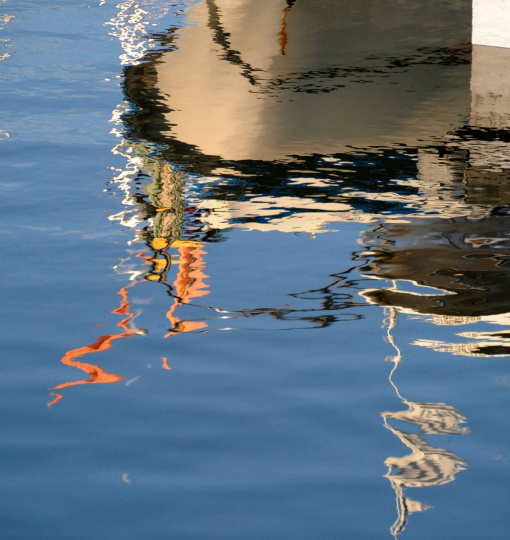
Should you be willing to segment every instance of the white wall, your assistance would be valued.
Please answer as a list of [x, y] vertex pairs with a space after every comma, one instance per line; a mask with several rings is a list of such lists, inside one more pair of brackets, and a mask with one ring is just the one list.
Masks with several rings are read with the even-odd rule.
[[510, 0], [473, 0], [473, 29], [472, 42], [476, 45], [484, 45], [510, 48]]

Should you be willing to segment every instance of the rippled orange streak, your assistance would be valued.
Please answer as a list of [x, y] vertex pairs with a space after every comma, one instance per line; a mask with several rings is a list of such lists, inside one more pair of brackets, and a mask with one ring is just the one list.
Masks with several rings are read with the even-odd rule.
[[122, 315], [126, 315], [126, 318], [120, 321], [117, 325], [122, 328], [129, 333], [133, 333], [129, 328], [129, 321], [133, 318], [134, 314], [130, 312], [130, 308], [128, 294], [128, 288], [135, 286], [135, 282], [133, 282], [128, 286], [120, 289], [117, 294], [121, 295], [122, 299], [119, 308], [112, 310], [112, 314]]
[[[111, 334], [100, 336], [93, 344], [68, 351], [61, 360], [63, 364], [77, 368], [87, 373], [91, 378], [87, 380], [72, 381], [53, 387], [55, 390], [77, 385], [95, 383], [115, 383], [124, 380], [122, 376], [115, 374], [109, 373], [98, 366], [78, 361], [76, 359], [88, 354], [100, 352], [110, 349], [114, 340], [121, 338], [136, 336], [136, 331], [130, 330], [128, 325], [133, 316], [130, 312], [128, 293], [128, 288], [134, 286], [134, 282], [127, 287], [123, 287], [118, 293], [122, 298], [121, 302], [119, 307], [112, 311], [113, 314], [126, 315], [126, 317], [116, 325], [125, 331], [118, 334]], [[62, 394], [52, 394], [56, 396], [48, 405], [50, 406], [54, 404], [62, 398]]]
[[81, 384], [96, 383], [113, 383], [121, 381], [124, 377], [114, 374], [108, 373], [98, 366], [82, 362], [76, 361], [75, 359], [90, 353], [95, 353], [107, 350], [111, 348], [113, 340], [120, 338], [135, 336], [135, 332], [127, 332], [122, 334], [110, 335], [105, 335], [98, 338], [93, 344], [72, 350], [66, 353], [61, 362], [66, 365], [78, 368], [87, 373], [91, 378], [87, 380], [75, 381], [64, 383], [54, 387], [55, 390]]
[[280, 39], [280, 51], [282, 55], [285, 55], [285, 50], [288, 43], [288, 36], [286, 31], [287, 21], [286, 22], [287, 15], [291, 8], [289, 5], [288, 7], [284, 8], [283, 13], [279, 35]]
[[168, 359], [166, 357], [162, 357], [162, 362], [163, 360], [162, 367], [167, 370], [171, 370], [171, 368], [168, 364]]
[[209, 291], [204, 291], [199, 289], [209, 288], [203, 281], [208, 277], [203, 271], [206, 266], [203, 256], [206, 252], [196, 247], [191, 247], [185, 246], [179, 248], [179, 267], [178, 274], [174, 283], [177, 294], [184, 303], [186, 297], [190, 300], [194, 298], [209, 294]]
[[50, 394], [56, 397], [51, 401], [47, 403], [48, 407], [50, 407], [59, 401], [63, 398], [63, 396], [62, 394], [52, 393]]
[[[179, 333], [191, 332], [208, 326], [205, 322], [195, 321], [183, 321], [174, 314], [177, 307], [183, 303], [187, 303], [193, 299], [209, 294], [210, 291], [202, 289], [209, 287], [203, 282], [208, 277], [203, 271], [205, 268], [205, 262], [203, 256], [206, 252], [196, 247], [189, 247], [186, 246], [178, 248], [179, 254], [179, 267], [177, 276], [173, 284], [175, 288], [177, 297], [167, 313], [167, 316], [173, 328], [179, 328]], [[165, 338], [177, 333], [172, 331], [165, 335]]]

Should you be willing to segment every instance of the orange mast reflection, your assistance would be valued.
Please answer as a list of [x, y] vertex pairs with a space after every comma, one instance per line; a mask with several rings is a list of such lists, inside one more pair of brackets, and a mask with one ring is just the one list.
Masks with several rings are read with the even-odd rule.
[[286, 30], [287, 23], [286, 19], [289, 12], [296, 0], [287, 0], [287, 7], [283, 11], [283, 16], [281, 21], [281, 25], [279, 34], [280, 40], [280, 51], [282, 55], [286, 55], [285, 54], [286, 47], [288, 43], [288, 36]]
[[192, 332], [207, 327], [206, 323], [202, 321], [183, 321], [174, 314], [179, 305], [189, 303], [192, 299], [207, 295], [211, 291], [203, 290], [209, 286], [203, 282], [208, 276], [204, 273], [205, 263], [203, 256], [207, 253], [201, 249], [202, 245], [200, 242], [188, 241], [175, 241], [171, 247], [178, 247], [179, 257], [179, 266], [177, 276], [173, 284], [176, 292], [176, 296], [173, 304], [167, 313], [167, 317], [172, 325], [172, 330], [165, 335], [165, 338], [178, 333]]
[[[183, 320], [175, 314], [178, 306], [189, 303], [192, 299], [207, 295], [210, 291], [206, 290], [209, 286], [204, 282], [209, 276], [204, 273], [206, 266], [204, 258], [205, 252], [202, 248], [202, 242], [189, 240], [172, 240], [159, 236], [152, 239], [148, 245], [155, 251], [152, 255], [146, 257], [146, 264], [151, 265], [151, 270], [145, 274], [145, 279], [149, 281], [165, 282], [167, 274], [172, 264], [178, 264], [178, 271], [173, 286], [174, 291], [173, 295], [174, 301], [166, 315], [171, 324], [171, 329], [164, 337], [168, 337], [178, 333], [186, 333], [206, 328], [207, 324], [203, 321], [191, 321]], [[171, 258], [167, 252], [168, 248], [177, 248], [179, 256], [177, 260]], [[163, 367], [168, 370], [164, 362]]]
[[[53, 390], [60, 390], [72, 386], [93, 383], [115, 383], [124, 380], [122, 376], [107, 372], [98, 366], [91, 364], [77, 361], [76, 359], [88, 354], [95, 353], [107, 350], [111, 348], [114, 340], [120, 338], [131, 337], [144, 331], [129, 328], [129, 323], [134, 315], [130, 312], [130, 308], [128, 294], [128, 288], [134, 286], [135, 282], [130, 285], [122, 288], [118, 293], [122, 298], [120, 306], [110, 313], [126, 316], [117, 324], [123, 331], [117, 334], [109, 334], [101, 336], [93, 343], [89, 345], [68, 351], [61, 360], [63, 364], [77, 368], [83, 371], [89, 375], [89, 379], [67, 382], [53, 387]], [[47, 405], [52, 406], [64, 396], [59, 393], [52, 393], [55, 398]]]

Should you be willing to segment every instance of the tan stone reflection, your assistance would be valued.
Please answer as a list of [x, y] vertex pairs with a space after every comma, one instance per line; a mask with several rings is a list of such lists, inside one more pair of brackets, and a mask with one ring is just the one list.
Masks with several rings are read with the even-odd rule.
[[[396, 345], [391, 332], [398, 322], [398, 312], [391, 308], [387, 313], [387, 340], [394, 346], [397, 355], [386, 359], [394, 363], [388, 379], [406, 409], [398, 412], [382, 412], [384, 427], [396, 436], [404, 445], [410, 449], [411, 453], [403, 457], [388, 457], [385, 462], [389, 472], [384, 476], [389, 480], [396, 495], [397, 518], [390, 530], [395, 537], [404, 530], [409, 516], [415, 512], [421, 512], [430, 508], [422, 503], [409, 499], [406, 494], [406, 488], [418, 488], [441, 485], [453, 481], [456, 474], [465, 468], [466, 462], [448, 450], [436, 447], [425, 441], [422, 435], [438, 434], [449, 435], [457, 435], [469, 433], [468, 428], [461, 425], [467, 420], [462, 413], [450, 405], [443, 403], [414, 402], [403, 398], [393, 378], [402, 357], [400, 351]], [[392, 421], [410, 424], [419, 430], [417, 434], [390, 426]]]
[[510, 63], [510, 48], [504, 48], [479, 45], [473, 45], [473, 56], [471, 86], [472, 97], [470, 125], [474, 127], [501, 129], [510, 129], [510, 74], [507, 68]]
[[[205, 0], [193, 4], [188, 11], [189, 26], [178, 30], [172, 49], [162, 53], [153, 66], [155, 76], [147, 77], [147, 84], [165, 107], [158, 135], [197, 147], [203, 154], [222, 157], [226, 160], [273, 160], [296, 154], [341, 152], [353, 146], [408, 144], [446, 133], [459, 124], [459, 116], [467, 111], [469, 104], [468, 87], [469, 67], [463, 68], [465, 86], [449, 78], [445, 70], [433, 68], [438, 53], [446, 63], [467, 40], [470, 27], [470, 12], [463, 1], [431, 2], [409, 6], [404, 2], [390, 4], [372, 0], [360, 7], [359, 2], [262, 0]], [[418, 21], [427, 29], [427, 37], [419, 36], [408, 26], [409, 20]], [[412, 75], [392, 65], [401, 60], [416, 62]], [[418, 81], [421, 92], [413, 91]], [[433, 51], [435, 61], [426, 56]]]

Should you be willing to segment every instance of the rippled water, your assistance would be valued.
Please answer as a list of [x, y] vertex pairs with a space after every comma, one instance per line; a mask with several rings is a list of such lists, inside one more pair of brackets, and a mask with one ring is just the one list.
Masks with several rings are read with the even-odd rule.
[[408, 1], [208, 0], [99, 2], [0, 0], [0, 137], [2, 212], [2, 432], [0, 476], [2, 538], [177, 538], [303, 538], [504, 539], [509, 534], [506, 506], [510, 483], [510, 439], [506, 416], [510, 395], [509, 340], [510, 182], [510, 51], [471, 45], [471, 5], [464, 1]]

